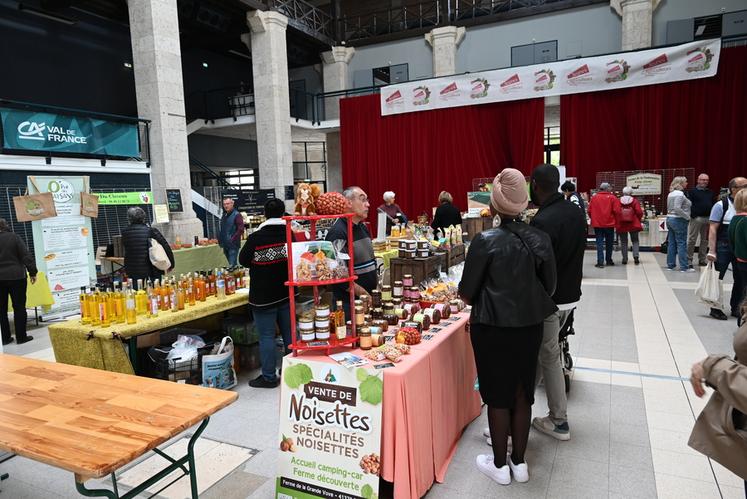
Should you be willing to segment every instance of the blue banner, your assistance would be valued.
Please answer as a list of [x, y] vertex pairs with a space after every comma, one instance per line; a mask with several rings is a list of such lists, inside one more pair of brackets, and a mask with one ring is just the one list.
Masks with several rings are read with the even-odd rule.
[[44, 153], [61, 153], [113, 157], [140, 158], [139, 136], [137, 124], [108, 121], [78, 116], [63, 115], [8, 108], [0, 108], [0, 120], [2, 124], [3, 148], [8, 150], [23, 151], [36, 151]]

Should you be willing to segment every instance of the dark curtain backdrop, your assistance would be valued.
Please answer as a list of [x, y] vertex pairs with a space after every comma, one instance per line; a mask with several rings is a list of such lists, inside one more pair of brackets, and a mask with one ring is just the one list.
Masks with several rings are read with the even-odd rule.
[[[568, 176], [578, 176], [580, 192], [595, 188], [596, 172], [605, 171], [643, 169], [694, 168], [696, 175], [702, 171], [710, 175], [712, 188], [716, 190], [734, 176], [747, 174], [747, 46], [722, 49], [717, 76], [693, 81], [654, 85], [623, 90], [561, 96], [561, 164], [566, 165]], [[693, 186], [695, 179], [688, 179]]]
[[340, 105], [342, 170], [344, 185], [359, 185], [368, 193], [372, 207], [369, 218], [375, 228], [375, 210], [382, 202], [382, 194], [388, 190], [395, 191], [399, 205], [411, 219], [426, 210], [431, 219], [431, 208], [436, 206], [439, 193], [443, 190], [450, 192], [459, 208], [466, 211], [466, 193], [472, 189], [472, 178], [492, 177], [505, 167], [515, 167], [528, 174], [532, 168], [543, 161], [543, 137], [544, 101], [540, 99], [419, 112], [381, 117], [379, 94], [342, 99]]

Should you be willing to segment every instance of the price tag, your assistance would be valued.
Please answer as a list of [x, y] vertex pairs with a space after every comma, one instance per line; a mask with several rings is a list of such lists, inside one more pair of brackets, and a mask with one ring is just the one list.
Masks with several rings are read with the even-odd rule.
[[395, 336], [393, 335], [383, 335], [383, 339], [384, 338], [386, 342], [391, 342], [394, 340]]
[[422, 340], [423, 340], [427, 341], [432, 339], [434, 335], [428, 334], [422, 336]]
[[392, 367], [395, 367], [395, 364], [394, 364], [390, 362], [382, 364], [374, 365], [374, 368], [378, 370], [384, 369]]
[[308, 342], [307, 345], [312, 347], [323, 346], [329, 346], [329, 341], [323, 340], [325, 341], [316, 341]]
[[432, 333], [436, 333], [441, 331], [441, 328], [437, 327], [432, 327], [428, 330]]

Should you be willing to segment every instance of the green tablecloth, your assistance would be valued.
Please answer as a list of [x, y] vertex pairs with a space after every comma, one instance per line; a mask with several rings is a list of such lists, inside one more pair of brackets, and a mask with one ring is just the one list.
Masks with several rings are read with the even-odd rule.
[[[54, 304], [54, 299], [49, 287], [47, 279], [43, 272], [38, 272], [37, 279], [35, 284], [31, 284], [30, 277], [27, 278], [26, 308], [44, 307], [48, 307]], [[12, 304], [9, 299], [8, 307], [10, 312], [12, 310]]]
[[175, 250], [173, 251], [175, 259], [175, 267], [170, 275], [177, 275], [184, 274], [195, 271], [205, 271], [227, 266], [228, 264], [222, 248], [216, 244], [214, 245], [204, 246]]
[[388, 251], [382, 252], [375, 252], [375, 257], [383, 260], [385, 269], [390, 267], [390, 262], [391, 258], [398, 258], [398, 249], [393, 249]]

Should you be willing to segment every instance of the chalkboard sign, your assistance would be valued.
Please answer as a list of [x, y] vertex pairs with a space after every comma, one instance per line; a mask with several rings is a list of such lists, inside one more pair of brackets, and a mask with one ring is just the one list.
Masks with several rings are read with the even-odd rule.
[[248, 214], [264, 214], [264, 204], [270, 199], [275, 198], [275, 189], [259, 189], [261, 190], [251, 191], [225, 190], [222, 194], [222, 198], [230, 198], [234, 200], [236, 209], [241, 212], [245, 212]]
[[183, 212], [183, 207], [180, 189], [166, 189], [168, 210], [172, 213], [179, 213]]

